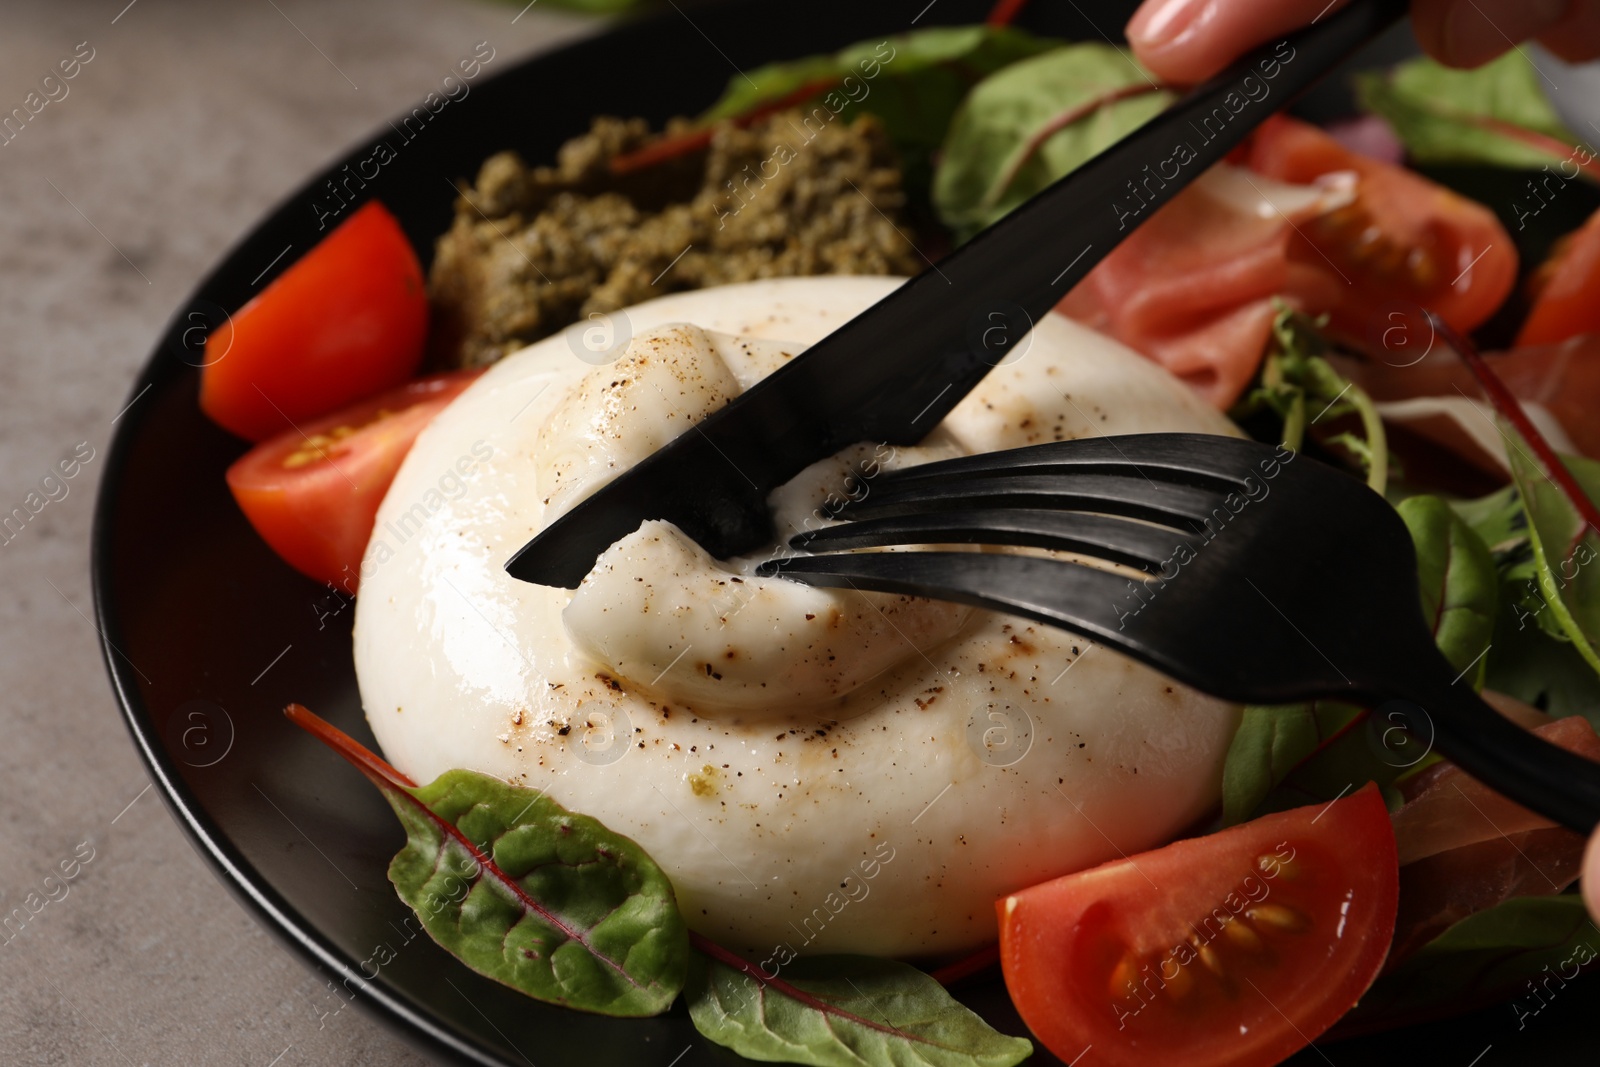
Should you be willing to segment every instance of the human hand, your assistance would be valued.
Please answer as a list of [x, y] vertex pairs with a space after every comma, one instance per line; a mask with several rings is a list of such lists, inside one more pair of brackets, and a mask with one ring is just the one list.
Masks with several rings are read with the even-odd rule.
[[[1178, 0], [1145, 0], [1127, 26], [1127, 36], [1137, 58], [1159, 78], [1178, 84], [1196, 83], [1218, 72], [1245, 51], [1315, 21], [1324, 12], [1343, 5], [1349, 0]], [[1413, 29], [1424, 50], [1442, 62], [1457, 67], [1479, 66], [1525, 40], [1535, 39], [1564, 60], [1581, 61], [1600, 57], [1600, 0], [1412, 0]]]
[[1600, 829], [1592, 837], [1586, 850], [1582, 870], [1581, 879], [1584, 896], [1590, 915], [1600, 921]]

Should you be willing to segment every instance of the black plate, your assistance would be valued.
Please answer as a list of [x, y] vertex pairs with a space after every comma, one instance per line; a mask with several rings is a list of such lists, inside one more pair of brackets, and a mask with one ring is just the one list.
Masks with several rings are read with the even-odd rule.
[[[93, 544], [94, 590], [109, 672], [131, 734], [165, 801], [198, 850], [249, 909], [346, 991], [328, 994], [325, 1010], [333, 1012], [348, 999], [368, 1007], [422, 1047], [454, 1061], [498, 1065], [733, 1063], [738, 1058], [699, 1039], [681, 1006], [656, 1020], [616, 1021], [541, 1005], [464, 968], [425, 938], [405, 939], [407, 910], [387, 883], [385, 867], [404, 839], [392, 814], [373, 787], [281, 717], [283, 704], [300, 700], [370, 746], [352, 667], [349, 604], [283, 565], [250, 530], [224, 488], [223, 471], [245, 446], [201, 417], [197, 404], [199, 345], [224, 308], [236, 308], [317, 240], [319, 209], [330, 205], [326, 184], [388, 140], [398, 154], [360, 194], [384, 200], [424, 256], [452, 218], [447, 180], [470, 176], [487, 155], [511, 146], [530, 160], [546, 160], [596, 114], [642, 115], [656, 122], [704, 109], [738, 68], [824, 50], [917, 25], [980, 22], [989, 0], [741, 1], [689, 8], [694, 21], [671, 9], [475, 82], [468, 98], [449, 104], [406, 143], [387, 126], [313, 178], [246, 235], [176, 314], [129, 395], [99, 494]], [[1467, 1064], [1492, 1044], [1484, 1063], [1574, 1060], [1593, 1037], [1584, 1033], [1599, 998], [1593, 982], [1565, 989], [1521, 1031], [1509, 1006], [1450, 1023], [1329, 1047], [1333, 1062]], [[1039, 3], [1021, 21], [1032, 30], [1088, 41], [1118, 31], [1132, 4]], [[997, 980], [960, 993], [1004, 1031], [1025, 1033]], [[1309, 103], [1326, 114], [1347, 107], [1342, 89], [1335, 83]], [[1324, 1064], [1321, 1053], [1309, 1049], [1293, 1062]]]

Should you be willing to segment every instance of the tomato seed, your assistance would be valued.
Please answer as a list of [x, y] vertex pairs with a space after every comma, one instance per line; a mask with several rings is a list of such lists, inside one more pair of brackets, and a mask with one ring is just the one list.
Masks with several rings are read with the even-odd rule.
[[1112, 996], [1118, 998], [1127, 996], [1135, 989], [1140, 961], [1131, 953], [1125, 955], [1112, 970], [1109, 981], [1109, 989]]
[[1167, 977], [1163, 968], [1161, 978], [1165, 984], [1164, 991], [1175, 1000], [1182, 1001], [1192, 992], [1194, 983], [1193, 976], [1185, 966], [1177, 965], [1177, 961], [1173, 960], [1177, 970], [1173, 976]]
[[1279, 931], [1291, 933], [1303, 932], [1310, 924], [1309, 919], [1302, 913], [1295, 909], [1283, 905], [1264, 903], [1247, 909], [1245, 914], [1252, 922], [1265, 925]]
[[1223, 927], [1223, 933], [1235, 947], [1254, 953], [1262, 950], [1264, 946], [1259, 934], [1246, 922], [1241, 919], [1235, 919]]
[[1315, 235], [1314, 243], [1329, 246], [1328, 252], [1353, 267], [1366, 270], [1381, 280], [1388, 280], [1420, 292], [1427, 289], [1438, 279], [1440, 273], [1432, 251], [1424, 247], [1407, 247], [1387, 236], [1370, 213], [1357, 202], [1345, 206], [1315, 219], [1309, 226]]
[[1224, 972], [1221, 959], [1208, 943], [1194, 936], [1190, 941], [1194, 948], [1200, 960], [1216, 977], [1220, 978], [1224, 977]]
[[1276, 854], [1263, 854], [1257, 857], [1257, 869], [1269, 878], [1282, 876], [1285, 880], [1292, 881], [1298, 877], [1300, 870], [1298, 863], [1292, 858], [1286, 859]]

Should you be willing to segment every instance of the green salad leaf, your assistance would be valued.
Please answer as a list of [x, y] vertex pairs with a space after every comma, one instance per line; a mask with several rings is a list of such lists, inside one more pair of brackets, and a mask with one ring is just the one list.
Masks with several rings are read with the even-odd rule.
[[1387, 120], [1414, 160], [1424, 163], [1466, 163], [1530, 169], [1567, 162], [1562, 175], [1571, 179], [1587, 172], [1592, 179], [1594, 155], [1564, 124], [1546, 98], [1539, 74], [1521, 50], [1514, 50], [1474, 70], [1452, 69], [1427, 58], [1414, 59], [1388, 70], [1357, 75], [1357, 93], [1363, 107]]
[[688, 956], [687, 930], [678, 911], [670, 881], [639, 845], [589, 817], [572, 813], [543, 795], [471, 771], [452, 770], [419, 789], [384, 788], [385, 795], [406, 828], [409, 843], [392, 862], [388, 873], [400, 896], [415, 910], [434, 939], [475, 970], [541, 1000], [617, 1016], [653, 1015], [667, 1008], [682, 987]]
[[1547, 613], [1537, 577], [1539, 565], [1530, 541], [1528, 516], [1515, 484], [1479, 499], [1452, 502], [1452, 507], [1488, 546], [1498, 571], [1501, 589], [1490, 653], [1485, 659], [1484, 687], [1514, 696], [1558, 718], [1579, 714], [1600, 726], [1600, 678], [1566, 636], [1552, 611]]
[[1487, 659], [1486, 687], [1520, 699], [1558, 718], [1574, 715], [1582, 715], [1600, 730], [1600, 677], [1583, 658], [1571, 642], [1551, 635], [1541, 627], [1527, 621], [1526, 608], [1503, 601], [1498, 616], [1493, 648]]
[[[1528, 534], [1536, 566], [1534, 577], [1537, 587], [1535, 616], [1547, 613], [1588, 666], [1600, 673], [1600, 564], [1600, 531], [1593, 526], [1565, 487], [1507, 420], [1502, 420], [1511, 472], [1528, 518]], [[1600, 463], [1580, 457], [1559, 457], [1562, 464], [1590, 504], [1600, 498]]]
[[1522, 1021], [1541, 1010], [1545, 1000], [1528, 993], [1527, 982], [1553, 975], [1561, 982], [1569, 981], [1600, 955], [1600, 934], [1587, 913], [1583, 899], [1575, 893], [1540, 897], [1516, 897], [1458, 922], [1374, 984], [1351, 1014], [1340, 1024], [1341, 1030], [1373, 1030], [1521, 996], [1510, 1005]]
[[732, 78], [722, 97], [701, 117], [706, 120], [733, 119], [787, 98], [794, 104], [807, 103], [793, 97], [810, 97], [829, 114], [848, 119], [862, 111], [879, 117], [899, 153], [909, 186], [924, 189], [931, 177], [931, 157], [942, 141], [953, 115], [972, 86], [982, 78], [1013, 63], [1057, 46], [1059, 41], [1043, 38], [1014, 27], [971, 26], [933, 27], [856, 43], [835, 53], [764, 65]]
[[434, 940], [472, 969], [539, 1000], [612, 1016], [650, 1016], [666, 1010], [683, 986], [690, 956], [689, 937], [668, 878], [639, 845], [587, 816], [572, 813], [542, 794], [470, 771], [451, 770], [417, 788], [381, 759], [297, 704], [286, 713], [349, 760], [378, 787], [406, 829], [407, 843], [390, 864], [389, 879]]
[[1513, 485], [1481, 500], [1455, 503], [1455, 511], [1477, 531], [1492, 553], [1502, 582], [1501, 607], [1487, 663], [1485, 683], [1492, 688], [1525, 701], [1557, 717], [1581, 714], [1600, 727], [1600, 568], [1595, 565], [1600, 542], [1600, 463], [1580, 457], [1559, 457], [1506, 386], [1465, 338], [1446, 336], [1498, 412]]
[[909, 965], [877, 958], [841, 956], [795, 959], [782, 968], [781, 978], [769, 979], [752, 965], [739, 961], [740, 967], [696, 955], [685, 992], [691, 1018], [701, 1034], [749, 1059], [830, 1067], [1013, 1067], [1033, 1054], [1030, 1041], [997, 1033], [975, 1014], [954, 1000], [936, 980]]
[[949, 124], [932, 190], [933, 202], [942, 221], [965, 240], [1162, 111], [1174, 99], [1126, 51], [1101, 43], [1083, 43], [1064, 46], [1005, 67], [974, 87]]
[[1478, 499], [1451, 501], [1451, 508], [1475, 531], [1498, 562], [1523, 553], [1528, 543], [1527, 518], [1515, 485], [1508, 485], [1500, 490]]
[[1477, 533], [1441, 498], [1421, 494], [1402, 501], [1396, 508], [1410, 531], [1417, 553], [1423, 611], [1442, 653], [1458, 671], [1474, 670], [1474, 684], [1481, 683], [1486, 655], [1492, 643], [1499, 593], [1499, 574], [1489, 550]]
[[1282, 706], [1246, 706], [1225, 759], [1223, 777], [1223, 826], [1232, 826], [1251, 819], [1290, 774], [1364, 716], [1361, 708], [1335, 702], [1316, 702]]
[[[937, 72], [946, 88], [954, 89], [960, 98], [976, 80], [1011, 63], [1056, 47], [1060, 43], [1017, 28], [976, 26], [933, 27], [851, 44], [835, 53], [767, 64], [731, 78], [726, 91], [703, 116], [713, 120], [740, 116], [810, 85], [829, 79], [841, 84], [848, 75], [868, 83], [870, 91], [863, 97], [847, 91], [844, 97], [863, 104], [888, 83], [880, 79], [896, 80]], [[921, 121], [934, 122], [936, 114], [918, 116]], [[954, 111], [954, 105], [943, 113], [946, 118]]]

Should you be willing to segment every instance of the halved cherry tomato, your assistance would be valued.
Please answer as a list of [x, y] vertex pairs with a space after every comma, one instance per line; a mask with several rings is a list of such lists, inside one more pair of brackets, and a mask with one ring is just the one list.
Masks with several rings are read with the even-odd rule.
[[364, 205], [207, 338], [200, 399], [202, 410], [221, 426], [252, 441], [262, 441], [285, 430], [405, 382], [414, 375], [421, 360], [427, 330], [428, 306], [420, 263], [395, 218], [375, 200]]
[[1261, 1067], [1277, 1063], [1318, 1036], [1356, 1003], [1382, 967], [1394, 927], [1398, 894], [1397, 848], [1385, 805], [1375, 785], [1344, 799], [1266, 816], [1212, 835], [1188, 840], [1020, 891], [999, 901], [1001, 961], [1008, 989], [1022, 1018], [1042, 1043], [1065, 1062], [1100, 1065], [1182, 1064], [1186, 1067]]
[[1342, 299], [1330, 312], [1334, 328], [1353, 337], [1369, 337], [1383, 309], [1400, 300], [1433, 310], [1459, 331], [1468, 332], [1490, 318], [1515, 285], [1518, 261], [1514, 242], [1490, 210], [1405, 168], [1352, 152], [1319, 128], [1279, 114], [1266, 121], [1249, 141], [1248, 165], [1259, 173], [1290, 182], [1307, 183], [1335, 171], [1354, 171], [1359, 178], [1356, 200], [1300, 227], [1290, 255], [1316, 268], [1332, 267], [1348, 285], [1340, 287]]
[[482, 372], [464, 371], [425, 378], [280, 435], [252, 449], [229, 468], [226, 478], [234, 497], [256, 531], [291, 566], [310, 577], [355, 593], [363, 557], [380, 503], [419, 432]]
[[1534, 283], [1537, 289], [1533, 306], [1516, 339], [1516, 347], [1558, 343], [1580, 334], [1600, 333], [1600, 212], [1596, 212], [1583, 226], [1563, 240], [1547, 262], [1535, 272]]

